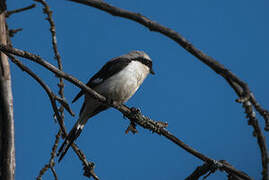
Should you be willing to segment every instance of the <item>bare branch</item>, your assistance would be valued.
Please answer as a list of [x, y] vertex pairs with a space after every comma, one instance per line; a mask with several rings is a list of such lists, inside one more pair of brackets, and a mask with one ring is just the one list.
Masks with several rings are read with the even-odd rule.
[[[36, 2], [40, 2], [44, 7], [43, 12], [47, 15], [47, 19], [50, 25], [50, 30], [52, 37], [52, 43], [55, 56], [56, 59], [58, 64], [58, 69], [62, 71], [63, 69], [62, 61], [61, 58], [60, 54], [58, 50], [57, 44], [56, 31], [55, 24], [52, 17], [52, 12], [49, 7], [45, 0], [35, 0]], [[62, 98], [64, 97], [64, 87], [63, 78], [60, 77], [60, 83], [58, 84], [59, 88], [59, 93]]]
[[211, 169], [210, 164], [206, 163], [205, 162], [202, 166], [198, 166], [192, 174], [185, 179], [186, 180], [197, 180], [202, 176], [209, 172]]
[[265, 128], [263, 128], [267, 131], [269, 131], [269, 112], [260, 105], [256, 100], [253, 93], [251, 93], [251, 98], [250, 100], [253, 105], [258, 112], [262, 115], [265, 120]]
[[26, 7], [13, 10], [9, 11], [6, 12], [6, 17], [8, 17], [13, 14], [19, 13], [33, 8], [37, 5], [33, 4], [32, 5], [26, 6]]
[[[52, 17], [52, 12], [49, 7], [45, 0], [35, 0], [35, 1], [40, 3], [44, 6], [43, 11], [47, 16], [46, 20], [47, 19], [50, 25], [50, 30], [52, 38], [52, 44], [54, 52], [55, 58], [56, 58], [59, 70], [63, 71], [63, 67], [60, 54], [57, 47], [56, 33], [55, 24]], [[71, 112], [71, 110], [68, 104], [65, 100], [64, 93], [64, 85], [63, 78], [61, 77], [59, 77], [59, 82], [58, 86], [59, 88], [59, 92], [58, 92], [61, 98], [60, 100], [59, 98], [57, 99], [60, 103], [61, 101], [61, 106], [59, 109], [62, 121], [64, 121], [64, 108]], [[57, 176], [53, 168], [53, 166], [50, 166], [51, 169], [54, 175], [55, 179], [57, 179]], [[54, 150], [52, 153], [53, 153], [55, 157], [55, 153]], [[50, 160], [51, 163], [52, 159], [52, 157]], [[55, 150], [56, 152], [56, 147]]]
[[60, 76], [82, 89], [94, 98], [99, 101], [109, 106], [113, 107], [123, 113], [129, 120], [138, 124], [144, 128], [148, 129], [154, 132], [164, 136], [173, 142], [181, 147], [188, 152], [200, 159], [208, 163], [212, 164], [216, 164], [220, 167], [227, 172], [233, 173], [244, 179], [252, 179], [244, 173], [242, 173], [234, 168], [221, 163], [206, 156], [194, 149], [187, 145], [183, 142], [177, 138], [164, 128], [160, 123], [153, 120], [141, 114], [141, 112], [136, 109], [132, 108], [131, 109], [124, 105], [119, 105], [112, 101], [112, 102], [108, 100], [103, 96], [99, 94], [87, 86], [83, 83], [72, 76], [69, 75], [58, 69], [38, 56], [25, 51], [13, 48], [8, 47], [0, 44], [0, 51], [8, 54], [9, 53], [26, 58], [41, 65], [58, 76]]
[[39, 174], [37, 178], [35, 179], [40, 180], [41, 180], [41, 178], [45, 173], [48, 169], [52, 169], [51, 170], [54, 176], [55, 180], [59, 180], [58, 179], [56, 172], [54, 168], [55, 163], [54, 159], [56, 155], [56, 152], [58, 145], [61, 134], [61, 130], [59, 130], [55, 138], [55, 140], [54, 144], [52, 148], [51, 156], [48, 164], [47, 164], [41, 169]]
[[253, 135], [257, 138], [257, 142], [259, 146], [261, 153], [262, 165], [263, 169], [262, 173], [263, 177], [263, 180], [267, 180], [269, 179], [268, 164], [269, 159], [268, 158], [268, 154], [266, 145], [265, 138], [262, 132], [257, 119], [254, 112], [250, 101], [248, 101], [243, 103], [243, 107], [245, 108], [245, 112], [247, 115], [248, 120], [248, 124], [252, 126], [254, 130]]
[[[210, 175], [217, 171], [218, 170], [222, 171], [224, 170], [220, 167], [214, 165], [214, 164], [205, 163], [201, 166], [198, 166], [192, 174], [185, 179], [186, 180], [198, 180], [201, 176], [206, 175], [202, 178], [205, 179]], [[236, 180], [241, 180], [243, 179], [239, 177], [233, 173], [228, 172], [230, 171], [225, 171], [229, 174], [228, 175], [229, 180], [231, 179]], [[223, 163], [221, 164], [227, 164], [225, 165], [233, 167], [232, 166], [224, 160], [220, 160], [219, 162]], [[240, 172], [243, 174], [244, 174], [244, 172]]]
[[[268, 122], [266, 119], [268, 118], [264, 116], [269, 116], [267, 111], [260, 106], [256, 100], [252, 92], [251, 95], [250, 100], [243, 103], [243, 108], [245, 109], [245, 113], [247, 114], [246, 118], [248, 118], [248, 125], [252, 126], [254, 131], [253, 133], [254, 137], [256, 137], [259, 148], [261, 152], [261, 157], [263, 170], [262, 171], [263, 178], [264, 180], [268, 180], [269, 176], [268, 171], [268, 154], [265, 137], [264, 136], [259, 125], [256, 115], [253, 109], [253, 105], [257, 111], [261, 113], [264, 117], [265, 121]], [[241, 92], [242, 94], [242, 89], [239, 88], [236, 83], [232, 82], [233, 81], [228, 81], [228, 82], [231, 86], [235, 86], [235, 90], [236, 89], [238, 90], [236, 92], [239, 96]], [[265, 128], [269, 126], [268, 125], [266, 122], [266, 126]]]

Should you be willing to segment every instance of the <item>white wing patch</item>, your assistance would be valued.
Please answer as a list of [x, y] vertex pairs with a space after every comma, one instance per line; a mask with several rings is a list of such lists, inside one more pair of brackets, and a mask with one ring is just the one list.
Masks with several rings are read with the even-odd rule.
[[103, 83], [103, 79], [99, 78], [97, 78], [93, 80], [92, 83], [97, 84], [101, 83], [102, 81]]

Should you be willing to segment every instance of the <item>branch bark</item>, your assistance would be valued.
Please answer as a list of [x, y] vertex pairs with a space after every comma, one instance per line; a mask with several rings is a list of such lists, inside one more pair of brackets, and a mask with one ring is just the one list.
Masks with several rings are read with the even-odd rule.
[[[0, 53], [0, 164], [0, 179], [10, 180], [14, 180], [15, 166], [15, 156], [14, 133], [14, 129], [13, 108], [13, 99], [11, 85], [11, 80], [10, 69], [8, 59], [4, 53]], [[5, 13], [6, 9], [5, 0], [1, 0], [0, 3], [0, 44], [7, 44], [8, 34], [6, 28], [6, 24]]]
[[6, 12], [6, 17], [8, 17], [12, 15], [13, 14], [19, 13], [33, 8], [37, 5], [33, 4], [28, 6], [27, 6], [23, 8], [13, 10], [9, 11]]

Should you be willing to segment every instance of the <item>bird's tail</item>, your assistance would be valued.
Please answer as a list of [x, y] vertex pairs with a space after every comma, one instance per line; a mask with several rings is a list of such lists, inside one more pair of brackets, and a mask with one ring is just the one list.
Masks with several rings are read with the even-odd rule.
[[60, 156], [58, 162], [60, 162], [64, 156], [65, 155], [72, 144], [79, 136], [81, 133], [84, 126], [84, 125], [83, 121], [78, 120], [77, 122], [71, 130], [65, 139], [63, 143], [59, 149], [57, 155], [58, 156]]

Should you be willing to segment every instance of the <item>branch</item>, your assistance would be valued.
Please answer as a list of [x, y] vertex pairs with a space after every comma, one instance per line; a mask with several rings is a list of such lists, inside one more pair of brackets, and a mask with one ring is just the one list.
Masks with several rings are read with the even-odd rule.
[[253, 134], [256, 138], [260, 149], [261, 155], [262, 163], [263, 171], [262, 169], [263, 180], [267, 180], [269, 179], [268, 164], [269, 161], [268, 156], [267, 148], [264, 135], [263, 134], [259, 125], [259, 123], [255, 115], [255, 112], [254, 112], [250, 101], [248, 101], [243, 103], [243, 107], [245, 108], [245, 113], [248, 115], [246, 116], [249, 120], [248, 119], [248, 124], [252, 126], [254, 130]]
[[[222, 167], [219, 167], [213, 164], [205, 163], [201, 166], [198, 166], [192, 174], [185, 179], [186, 180], [198, 180], [201, 176], [205, 175], [205, 176], [202, 178], [205, 179], [210, 175], [214, 173], [219, 169], [221, 171], [223, 171]], [[231, 180], [241, 180], [243, 179], [234, 174], [229, 172], [230, 171], [226, 171], [228, 174], [228, 179]], [[224, 160], [220, 160], [219, 162], [223, 163], [221, 164], [226, 164], [228, 166], [232, 167], [231, 165]], [[244, 174], [244, 172], [240, 172], [243, 174]], [[206, 175], [204, 174], [208, 174]]]
[[37, 5], [33, 4], [32, 5], [26, 6], [26, 7], [13, 10], [9, 11], [6, 12], [6, 17], [8, 17], [13, 14], [19, 13], [33, 8]]
[[253, 105], [257, 111], [262, 115], [265, 120], [265, 131], [269, 131], [269, 112], [260, 105], [256, 100], [253, 93], [251, 93], [251, 98], [250, 100]]
[[[259, 123], [256, 117], [256, 115], [253, 109], [253, 105], [255, 107], [257, 111], [261, 113], [265, 116], [269, 116], [267, 113], [269, 112], [265, 110], [259, 105], [254, 96], [252, 92], [251, 95], [251, 96], [249, 101], [243, 102], [243, 108], [245, 109], [246, 117], [247, 119], [248, 117], [248, 125], [252, 126], [254, 131], [253, 133], [254, 137], [256, 137], [259, 148], [261, 153], [261, 157], [263, 170], [262, 169], [263, 180], [267, 180], [269, 179], [268, 168], [268, 153], [267, 149], [266, 142], [265, 138], [259, 125]], [[232, 86], [236, 86], [236, 84], [230, 81], [227, 82]], [[238, 95], [243, 92], [238, 87], [238, 91], [235, 92], [238, 94]], [[268, 125], [266, 122], [266, 127], [267, 129]]]
[[[35, 0], [35, 1], [40, 3], [44, 6], [43, 11], [47, 16], [46, 20], [48, 20], [50, 26], [50, 30], [52, 39], [52, 44], [54, 52], [55, 58], [57, 61], [58, 67], [61, 72], [63, 69], [63, 67], [61, 57], [57, 47], [56, 33], [55, 24], [52, 17], [52, 12], [49, 7], [45, 0]], [[59, 92], [58, 92], [62, 99], [66, 99], [64, 97], [64, 85], [63, 78], [61, 77], [59, 77], [59, 82], [58, 86], [59, 88]], [[88, 167], [84, 165], [85, 172], [88, 169], [89, 169], [90, 172], [88, 176], [92, 176], [96, 178], [94, 179], [98, 179], [93, 170], [93, 168], [87, 168]], [[61, 106], [59, 109], [62, 121], [64, 121], [64, 110], [65, 104], [61, 104]], [[54, 172], [55, 172], [53, 168], [51, 168], [55, 178], [57, 177]], [[51, 153], [55, 155], [55, 152], [54, 151]], [[56, 152], [56, 147], [55, 150]], [[54, 155], [53, 158], [54, 160]], [[52, 157], [50, 160], [51, 161]], [[86, 159], [85, 157], [84, 159]], [[88, 162], [87, 163], [88, 165]]]
[[[36, 2], [40, 2], [44, 7], [43, 11], [47, 16], [46, 20], [47, 19], [50, 25], [50, 30], [52, 38], [52, 43], [55, 56], [55, 58], [57, 61], [58, 65], [58, 69], [62, 71], [63, 69], [63, 67], [61, 58], [60, 54], [58, 50], [57, 43], [56, 33], [55, 24], [52, 17], [52, 12], [49, 7], [45, 0], [35, 0]], [[60, 83], [58, 84], [59, 88], [59, 93], [62, 98], [64, 97], [64, 87], [63, 78], [59, 77]]]
[[39, 174], [37, 178], [35, 179], [40, 180], [41, 180], [41, 178], [48, 169], [52, 169], [51, 170], [54, 176], [55, 180], [59, 180], [58, 179], [56, 172], [54, 168], [55, 163], [54, 159], [56, 155], [56, 152], [58, 145], [61, 134], [61, 130], [59, 130], [55, 138], [55, 140], [52, 150], [50, 159], [48, 164], [47, 164], [41, 169]]
[[205, 162], [202, 166], [198, 166], [192, 174], [185, 179], [186, 180], [197, 180], [202, 176], [211, 171], [211, 167], [210, 164], [206, 163]]
[[124, 116], [128, 118], [132, 122], [134, 122], [147, 129], [164, 136], [168, 139], [184, 149], [185, 150], [198, 158], [208, 163], [213, 164], [217, 164], [227, 172], [230, 172], [244, 179], [251, 179], [250, 177], [242, 173], [234, 168], [221, 163], [206, 156], [187, 145], [172, 134], [168, 131], [159, 123], [141, 114], [141, 112], [135, 109], [131, 108], [131, 109], [124, 105], [120, 104], [120, 105], [110, 100], [108, 100], [103, 96], [99, 94], [87, 86], [83, 83], [72, 76], [65, 73], [44, 60], [40, 57], [31, 53], [17, 49], [8, 47], [0, 44], [0, 51], [7, 53], [11, 53], [18, 56], [23, 57], [39, 64], [44, 67], [58, 76], [62, 77], [68, 81], [72, 83], [86, 92], [91, 96], [100, 102], [105, 104], [118, 110], [123, 113]]

